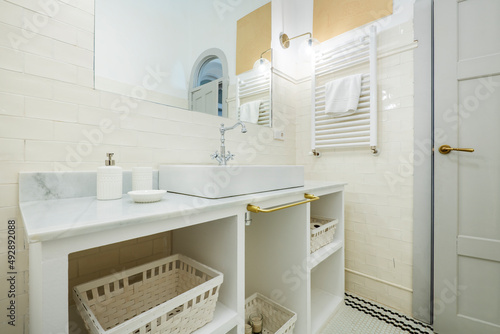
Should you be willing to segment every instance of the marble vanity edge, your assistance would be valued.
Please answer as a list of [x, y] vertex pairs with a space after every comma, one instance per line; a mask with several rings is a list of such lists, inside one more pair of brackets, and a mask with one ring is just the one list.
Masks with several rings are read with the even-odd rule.
[[[57, 199], [63, 199], [96, 196], [96, 186], [97, 172], [93, 171], [73, 171], [69, 172], [19, 172], [19, 202], [39, 201]], [[125, 194], [132, 189], [132, 171], [123, 170], [123, 193]], [[158, 189], [159, 180], [158, 175], [158, 170], [153, 170], [153, 189]]]
[[87, 197], [68, 199], [57, 199], [26, 202], [20, 203], [20, 208], [23, 218], [29, 243], [59, 239], [106, 230], [132, 224], [139, 223], [143, 224], [149, 222], [202, 213], [215, 210], [221, 210], [250, 203], [254, 204], [282, 197], [308, 192], [331, 190], [335, 188], [343, 187], [345, 183], [310, 181], [301, 187], [220, 199], [203, 199], [190, 196], [167, 193], [163, 201], [147, 204], [138, 204], [133, 202], [127, 194], [121, 200], [105, 201], [98, 201], [95, 197]]

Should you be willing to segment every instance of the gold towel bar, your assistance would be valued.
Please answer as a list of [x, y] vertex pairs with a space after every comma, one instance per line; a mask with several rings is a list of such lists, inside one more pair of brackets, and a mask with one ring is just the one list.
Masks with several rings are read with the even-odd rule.
[[286, 205], [278, 207], [267, 209], [262, 209], [258, 206], [250, 204], [247, 205], [247, 210], [251, 212], [257, 213], [261, 212], [264, 213], [268, 213], [280, 210], [289, 208], [295, 206], [311, 202], [319, 199], [321, 198], [314, 195], [310, 194], [305, 193], [303, 197], [307, 199], [306, 200]]

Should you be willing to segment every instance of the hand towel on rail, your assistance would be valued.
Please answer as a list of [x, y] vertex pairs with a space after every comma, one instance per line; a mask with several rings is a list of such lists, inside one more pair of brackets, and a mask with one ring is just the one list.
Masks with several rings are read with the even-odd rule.
[[252, 123], [256, 124], [258, 122], [259, 114], [259, 110], [261, 102], [260, 100], [255, 100], [257, 101], [253, 101], [245, 103], [240, 106], [240, 121], [243, 121]]
[[327, 82], [325, 85], [325, 113], [332, 117], [340, 117], [354, 114], [357, 108], [361, 91], [361, 74], [357, 74]]

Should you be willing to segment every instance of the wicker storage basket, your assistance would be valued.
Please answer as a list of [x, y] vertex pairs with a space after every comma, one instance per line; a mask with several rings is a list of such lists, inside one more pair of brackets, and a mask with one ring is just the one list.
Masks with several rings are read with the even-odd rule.
[[263, 327], [262, 334], [292, 334], [297, 317], [296, 313], [276, 303], [270, 299], [258, 293], [256, 293], [246, 299], [245, 306], [245, 315], [247, 320], [251, 313], [257, 312], [263, 314]]
[[338, 219], [326, 218], [325, 217], [311, 216], [310, 227], [311, 234], [310, 247], [310, 252], [312, 253], [333, 241], [337, 223], [338, 223]]
[[105, 334], [118, 333], [123, 334], [162, 333], [166, 334], [175, 333], [190, 333], [210, 322], [213, 318], [220, 287], [223, 280], [223, 274], [185, 256], [177, 254], [112, 275], [73, 287], [73, 295], [77, 308], [90, 332], [94, 334]]

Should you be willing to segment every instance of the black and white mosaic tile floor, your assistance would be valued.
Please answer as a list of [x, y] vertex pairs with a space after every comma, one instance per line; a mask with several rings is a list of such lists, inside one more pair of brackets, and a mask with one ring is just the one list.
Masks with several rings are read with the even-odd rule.
[[320, 334], [345, 334], [349, 333], [364, 334], [430, 334], [434, 333], [429, 325], [423, 323], [392, 310], [386, 307], [373, 302], [365, 300], [347, 292], [345, 298], [345, 302], [323, 330]]

